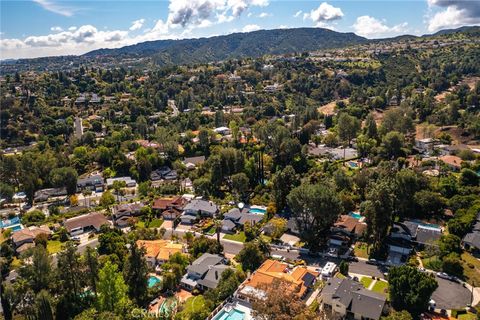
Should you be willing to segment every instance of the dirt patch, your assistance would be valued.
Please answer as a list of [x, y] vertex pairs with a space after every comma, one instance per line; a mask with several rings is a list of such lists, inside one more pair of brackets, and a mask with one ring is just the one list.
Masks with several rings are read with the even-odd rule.
[[337, 102], [343, 102], [346, 104], [348, 103], [348, 99], [343, 99], [341, 100], [336, 100], [322, 106], [318, 107], [318, 112], [322, 113], [325, 115], [334, 115], [338, 113], [335, 110], [335, 109]]
[[445, 133], [451, 136], [452, 138], [452, 144], [467, 144], [472, 141], [474, 137], [467, 132], [463, 129], [456, 126], [443, 126], [445, 127], [441, 127], [436, 130], [434, 136], [438, 136], [443, 133]]
[[448, 89], [440, 93], [435, 96], [435, 101], [437, 102], [441, 102], [445, 100], [446, 96], [450, 93], [454, 91], [460, 86], [465, 84], [469, 86], [470, 90], [472, 90], [477, 82], [480, 81], [480, 77], [474, 76], [470, 77], [466, 77], [456, 85], [451, 87]]

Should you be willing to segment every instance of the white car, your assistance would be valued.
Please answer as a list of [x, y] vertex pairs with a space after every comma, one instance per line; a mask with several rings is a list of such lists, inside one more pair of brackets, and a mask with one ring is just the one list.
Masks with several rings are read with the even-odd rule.
[[452, 280], [455, 278], [451, 276], [444, 272], [437, 272], [436, 275], [440, 278], [448, 280]]

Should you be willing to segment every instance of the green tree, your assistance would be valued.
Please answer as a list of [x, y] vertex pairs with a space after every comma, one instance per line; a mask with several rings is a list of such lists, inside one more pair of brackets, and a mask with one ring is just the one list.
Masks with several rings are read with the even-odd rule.
[[424, 273], [413, 267], [405, 266], [394, 267], [389, 270], [389, 290], [391, 302], [394, 309], [398, 311], [406, 310], [414, 316], [417, 316], [426, 310], [432, 294], [437, 289], [438, 285], [434, 277], [430, 274]]
[[74, 168], [68, 167], [64, 167], [58, 168], [52, 170], [50, 174], [50, 180], [53, 186], [58, 188], [61, 187], [65, 187], [68, 195], [72, 195], [76, 193], [77, 185], [78, 173]]
[[475, 186], [479, 185], [480, 179], [476, 172], [472, 170], [467, 168], [463, 168], [461, 171], [459, 181], [461, 185], [466, 186]]
[[231, 176], [232, 186], [233, 189], [235, 193], [239, 199], [245, 199], [247, 195], [249, 186], [249, 180], [246, 174], [242, 172], [238, 173]]
[[373, 245], [375, 251], [379, 250], [384, 241], [385, 238], [388, 234], [389, 227], [391, 226], [394, 207], [394, 190], [391, 182], [387, 180], [380, 180], [372, 185], [366, 196], [366, 201], [362, 204], [363, 210], [365, 214], [368, 227], [367, 234], [371, 235], [371, 238]]
[[109, 311], [118, 314], [123, 314], [123, 312], [129, 303], [129, 300], [127, 295], [128, 287], [125, 283], [121, 273], [118, 272], [118, 266], [107, 261], [104, 266], [99, 272], [98, 291], [98, 297], [99, 309], [102, 311]]
[[442, 271], [446, 272], [447, 274], [454, 275], [460, 277], [464, 276], [463, 275], [463, 268], [462, 263], [458, 254], [453, 252], [442, 258]]
[[440, 194], [427, 190], [422, 190], [417, 192], [416, 192], [414, 196], [414, 200], [417, 205], [419, 213], [425, 217], [429, 217], [437, 215], [437, 216], [442, 214], [445, 207], [445, 200]]
[[426, 184], [423, 178], [412, 170], [408, 169], [404, 169], [397, 172], [395, 179], [396, 180], [395, 193], [397, 206], [400, 216], [413, 216], [416, 212], [416, 203], [414, 199], [415, 193], [425, 188]]
[[401, 156], [405, 156], [404, 147], [404, 138], [403, 134], [395, 131], [391, 131], [386, 134], [382, 140], [381, 148], [383, 157], [386, 159], [395, 159]]
[[100, 200], [100, 205], [105, 208], [110, 206], [115, 203], [115, 199], [111, 192], [108, 190], [104, 192], [103, 192], [101, 197]]
[[342, 275], [347, 276], [348, 276], [349, 268], [349, 263], [344, 260], [342, 260], [339, 265], [339, 271]]
[[243, 270], [248, 271], [246, 270], [252, 271], [256, 270], [263, 262], [265, 260], [265, 256], [263, 252], [262, 252], [257, 244], [253, 242], [249, 242], [244, 245], [243, 249], [239, 252], [235, 258], [241, 263]]
[[300, 180], [294, 169], [291, 165], [287, 165], [284, 169], [279, 171], [273, 176], [272, 181], [273, 185], [272, 188], [272, 192], [275, 200], [275, 204], [278, 211], [282, 210], [286, 207], [287, 203], [287, 197], [291, 190], [299, 185]]
[[301, 238], [313, 247], [316, 247], [324, 241], [328, 231], [343, 210], [341, 202], [334, 189], [326, 183], [313, 185], [305, 183], [293, 189], [287, 197], [289, 205], [292, 210], [294, 218], [299, 228]]
[[402, 311], [394, 311], [389, 315], [385, 317], [382, 317], [381, 320], [413, 320], [412, 316], [411, 315], [408, 311], [404, 310]]
[[86, 268], [86, 273], [85, 275], [87, 279], [87, 282], [95, 295], [96, 297], [97, 295], [97, 290], [98, 272], [99, 268], [98, 257], [97, 251], [91, 247], [87, 246], [84, 256], [84, 264]]
[[217, 254], [221, 253], [223, 250], [223, 246], [216, 241], [216, 240], [208, 238], [202, 235], [201, 237], [195, 238], [189, 247], [189, 253], [191, 254], [193, 258], [197, 258], [198, 257], [204, 253], [209, 252], [207, 253]]
[[35, 307], [34, 305], [36, 315], [36, 319], [41, 320], [52, 320], [54, 319], [52, 307], [52, 303], [51, 298], [49, 294], [46, 290], [41, 290], [37, 295], [35, 301]]
[[123, 274], [124, 272], [124, 278], [128, 286], [128, 291], [130, 299], [135, 301], [139, 305], [144, 305], [147, 296], [148, 284], [148, 268], [147, 263], [144, 256], [145, 254], [145, 248], [139, 248], [134, 241], [130, 246], [129, 254], [126, 259]]
[[73, 316], [81, 312], [80, 297], [84, 284], [84, 276], [80, 260], [80, 256], [75, 245], [71, 242], [66, 243], [65, 250], [57, 254], [57, 273], [62, 294], [62, 314], [68, 314], [69, 316]]
[[53, 274], [52, 272], [51, 259], [45, 247], [43, 246], [38, 246], [33, 249], [32, 263], [27, 265], [23, 268], [20, 269], [20, 273], [29, 283], [32, 290], [37, 293], [43, 289], [48, 289], [52, 284]]
[[340, 139], [347, 144], [350, 145], [353, 138], [355, 138], [360, 129], [360, 121], [356, 118], [344, 112], [339, 115], [338, 122], [338, 135]]
[[367, 137], [370, 138], [376, 139], [378, 134], [377, 127], [374, 117], [372, 113], [369, 113], [366, 118], [365, 120], [365, 124], [364, 131]]
[[42, 211], [38, 210], [33, 210], [23, 214], [21, 218], [22, 224], [23, 224], [27, 225], [25, 226], [38, 225], [44, 222], [46, 217], [44, 213]]

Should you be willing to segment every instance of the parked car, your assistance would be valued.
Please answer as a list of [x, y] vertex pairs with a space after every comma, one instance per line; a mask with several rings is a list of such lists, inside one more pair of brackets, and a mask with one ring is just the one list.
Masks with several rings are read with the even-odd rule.
[[455, 277], [451, 276], [444, 272], [437, 272], [436, 275], [440, 278], [452, 281], [456, 280], [455, 279]]
[[375, 259], [370, 259], [365, 263], [372, 265], [377, 265], [379, 264], [377, 260]]

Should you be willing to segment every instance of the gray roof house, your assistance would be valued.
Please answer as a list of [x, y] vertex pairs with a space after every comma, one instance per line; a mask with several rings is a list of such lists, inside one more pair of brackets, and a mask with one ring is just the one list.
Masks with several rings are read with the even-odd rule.
[[442, 230], [438, 227], [426, 225], [416, 221], [407, 220], [403, 222], [404, 229], [409, 232], [411, 237], [411, 241], [415, 243], [420, 246], [433, 245], [435, 241], [439, 240], [442, 235]]
[[479, 251], [480, 249], [480, 212], [477, 216], [477, 220], [472, 229], [471, 232], [467, 233], [462, 240], [462, 243], [466, 250]]
[[265, 216], [258, 214], [253, 214], [248, 212], [249, 210], [248, 208], [244, 208], [241, 210], [237, 208], [233, 208], [224, 214], [224, 219], [222, 222], [222, 230], [226, 232], [234, 231], [232, 230], [235, 229], [231, 227], [236, 226], [234, 227], [244, 226], [248, 221], [252, 225], [260, 222]]
[[104, 185], [104, 180], [102, 176], [97, 174], [96, 175], [92, 175], [84, 178], [79, 178], [77, 181], [77, 192], [79, 192], [87, 189], [90, 190], [95, 191], [99, 191], [99, 192], [103, 191]]
[[226, 261], [224, 257], [215, 254], [205, 253], [195, 260], [191, 265], [187, 267], [187, 273], [181, 278], [181, 285], [188, 290], [193, 290], [194, 288], [198, 288], [202, 290], [212, 289], [216, 288], [221, 278], [222, 273], [230, 266], [225, 265]]
[[325, 311], [342, 317], [349, 316], [354, 319], [363, 319], [378, 320], [386, 310], [386, 296], [369, 290], [365, 289], [361, 283], [347, 278], [343, 279], [335, 278], [330, 278], [321, 293], [321, 303]]
[[212, 217], [217, 214], [219, 210], [217, 205], [210, 201], [199, 199], [195, 199], [190, 202], [184, 207], [184, 211], [180, 218], [182, 223], [187, 224], [192, 224], [196, 220], [198, 216], [205, 217]]

